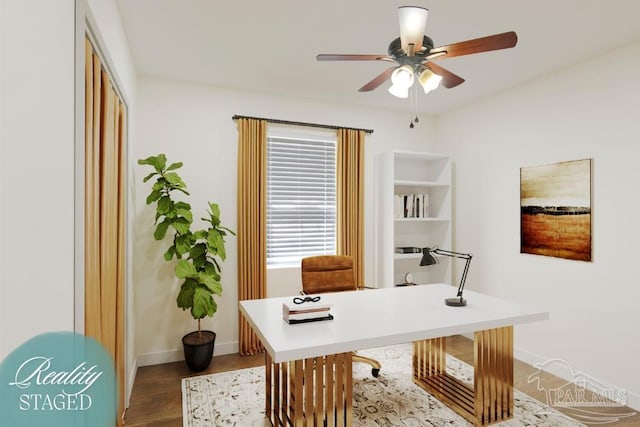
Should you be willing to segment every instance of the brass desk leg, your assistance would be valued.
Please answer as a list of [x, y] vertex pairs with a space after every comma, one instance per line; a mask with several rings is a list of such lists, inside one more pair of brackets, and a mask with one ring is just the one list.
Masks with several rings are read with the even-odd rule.
[[309, 426], [348, 427], [352, 426], [352, 352], [279, 363], [274, 363], [269, 355], [265, 356], [266, 392], [265, 413], [274, 426]]
[[513, 396], [513, 327], [506, 327], [474, 332], [474, 358], [475, 372], [474, 379], [475, 401], [475, 413], [480, 425], [485, 425], [513, 418], [514, 405]]
[[446, 372], [446, 338], [443, 337], [414, 342], [413, 363], [413, 381], [476, 426], [483, 426], [513, 418], [513, 328], [512, 326], [474, 332], [474, 383], [473, 387], [453, 377]]

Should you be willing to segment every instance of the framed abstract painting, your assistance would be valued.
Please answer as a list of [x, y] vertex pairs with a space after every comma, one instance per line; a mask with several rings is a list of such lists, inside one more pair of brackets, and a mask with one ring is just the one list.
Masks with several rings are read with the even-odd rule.
[[591, 261], [591, 179], [592, 159], [585, 159], [528, 167], [521, 167], [520, 174], [521, 253], [542, 255], [574, 260]]

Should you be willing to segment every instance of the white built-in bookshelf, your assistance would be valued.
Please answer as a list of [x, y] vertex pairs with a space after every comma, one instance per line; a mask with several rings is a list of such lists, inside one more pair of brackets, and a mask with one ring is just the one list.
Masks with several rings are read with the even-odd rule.
[[421, 253], [396, 253], [396, 248], [405, 247], [415, 247], [419, 248], [437, 246], [444, 249], [451, 249], [451, 206], [452, 202], [451, 161], [448, 156], [437, 154], [401, 151], [393, 151], [380, 154], [376, 159], [376, 205], [375, 220], [378, 228], [376, 236], [375, 281], [377, 287], [389, 287], [404, 283], [406, 273], [411, 273], [416, 284], [439, 283], [451, 283], [451, 258], [441, 257], [438, 265], [420, 268]]

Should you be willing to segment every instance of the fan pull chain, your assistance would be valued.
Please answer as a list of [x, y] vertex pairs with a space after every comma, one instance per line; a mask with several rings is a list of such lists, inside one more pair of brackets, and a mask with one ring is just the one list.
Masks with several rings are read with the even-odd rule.
[[412, 115], [416, 115], [414, 119], [410, 119], [410, 123], [409, 128], [413, 129], [414, 127], [414, 123], [418, 124], [419, 120], [419, 119], [417, 115], [418, 103], [417, 89], [416, 85], [414, 85], [410, 94], [410, 100], [411, 110]]

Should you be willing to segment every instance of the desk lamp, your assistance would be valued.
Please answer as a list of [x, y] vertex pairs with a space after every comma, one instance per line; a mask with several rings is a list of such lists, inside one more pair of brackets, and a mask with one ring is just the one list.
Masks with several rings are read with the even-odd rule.
[[462, 253], [440, 249], [437, 247], [431, 248], [427, 247], [422, 248], [423, 256], [420, 262], [420, 266], [427, 266], [440, 263], [436, 255], [441, 255], [456, 258], [465, 259], [466, 263], [464, 269], [458, 289], [456, 297], [444, 299], [447, 306], [466, 306], [467, 302], [462, 296], [465, 282], [472, 257], [472, 254]]

